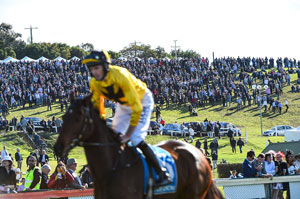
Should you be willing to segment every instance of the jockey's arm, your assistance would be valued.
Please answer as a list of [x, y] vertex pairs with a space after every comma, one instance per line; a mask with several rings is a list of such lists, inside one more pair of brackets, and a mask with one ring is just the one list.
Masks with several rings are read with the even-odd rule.
[[136, 127], [137, 126], [134, 126], [130, 125], [128, 129], [127, 130], [127, 131], [124, 136], [121, 137], [121, 143], [127, 143], [130, 139], [130, 138], [134, 131]]

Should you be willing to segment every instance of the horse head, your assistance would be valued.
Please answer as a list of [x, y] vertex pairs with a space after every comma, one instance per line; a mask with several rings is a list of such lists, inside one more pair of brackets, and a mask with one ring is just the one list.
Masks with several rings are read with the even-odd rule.
[[93, 113], [95, 113], [93, 105], [91, 101], [92, 93], [82, 98], [78, 98], [74, 99], [71, 94], [71, 104], [66, 112], [63, 117], [63, 124], [60, 133], [54, 146], [54, 150], [55, 154], [59, 157], [65, 157], [71, 149], [78, 145], [82, 142], [90, 138], [93, 131]]

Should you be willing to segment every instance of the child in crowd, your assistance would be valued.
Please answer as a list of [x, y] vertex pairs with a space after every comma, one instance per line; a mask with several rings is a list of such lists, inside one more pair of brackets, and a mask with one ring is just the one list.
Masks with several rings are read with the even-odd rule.
[[25, 186], [25, 178], [22, 178], [21, 181], [22, 184], [18, 186], [17, 191], [18, 192], [20, 192], [24, 190]]

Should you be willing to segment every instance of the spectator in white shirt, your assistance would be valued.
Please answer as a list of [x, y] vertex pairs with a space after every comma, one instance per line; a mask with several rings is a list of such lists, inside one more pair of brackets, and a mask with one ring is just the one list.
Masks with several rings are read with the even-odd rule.
[[191, 143], [193, 142], [194, 130], [190, 124], [189, 127], [189, 131], [188, 129], [189, 133], [189, 139]]
[[1, 159], [3, 160], [5, 156], [9, 156], [9, 154], [7, 150], [6, 151], [6, 146], [3, 146], [3, 150], [1, 152]]

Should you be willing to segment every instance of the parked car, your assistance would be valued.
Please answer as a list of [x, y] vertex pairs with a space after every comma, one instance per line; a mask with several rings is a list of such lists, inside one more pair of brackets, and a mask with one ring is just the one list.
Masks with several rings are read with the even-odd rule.
[[220, 136], [227, 136], [229, 128], [230, 130], [230, 127], [233, 131], [233, 135], [236, 136], [241, 136], [241, 130], [231, 123], [226, 123], [226, 126], [225, 127], [221, 127], [220, 130]]
[[166, 124], [164, 128], [163, 129], [163, 134], [166, 135], [175, 135], [175, 136], [179, 135], [183, 136], [184, 134], [188, 133], [188, 128], [184, 126], [182, 131], [180, 127], [182, 125], [175, 123], [173, 124]]
[[24, 119], [28, 122], [31, 118], [33, 125], [34, 129], [33, 130], [35, 131], [44, 130], [44, 128], [45, 127], [41, 126], [41, 123], [42, 119], [37, 117], [25, 117]]
[[284, 136], [286, 132], [296, 128], [293, 127], [288, 125], [278, 125], [280, 126], [276, 126], [264, 132], [263, 133], [264, 136]]
[[150, 134], [154, 135], [161, 134], [162, 131], [161, 130], [160, 124], [155, 121], [150, 121], [149, 129], [147, 130], [152, 130], [148, 132], [150, 132]]

